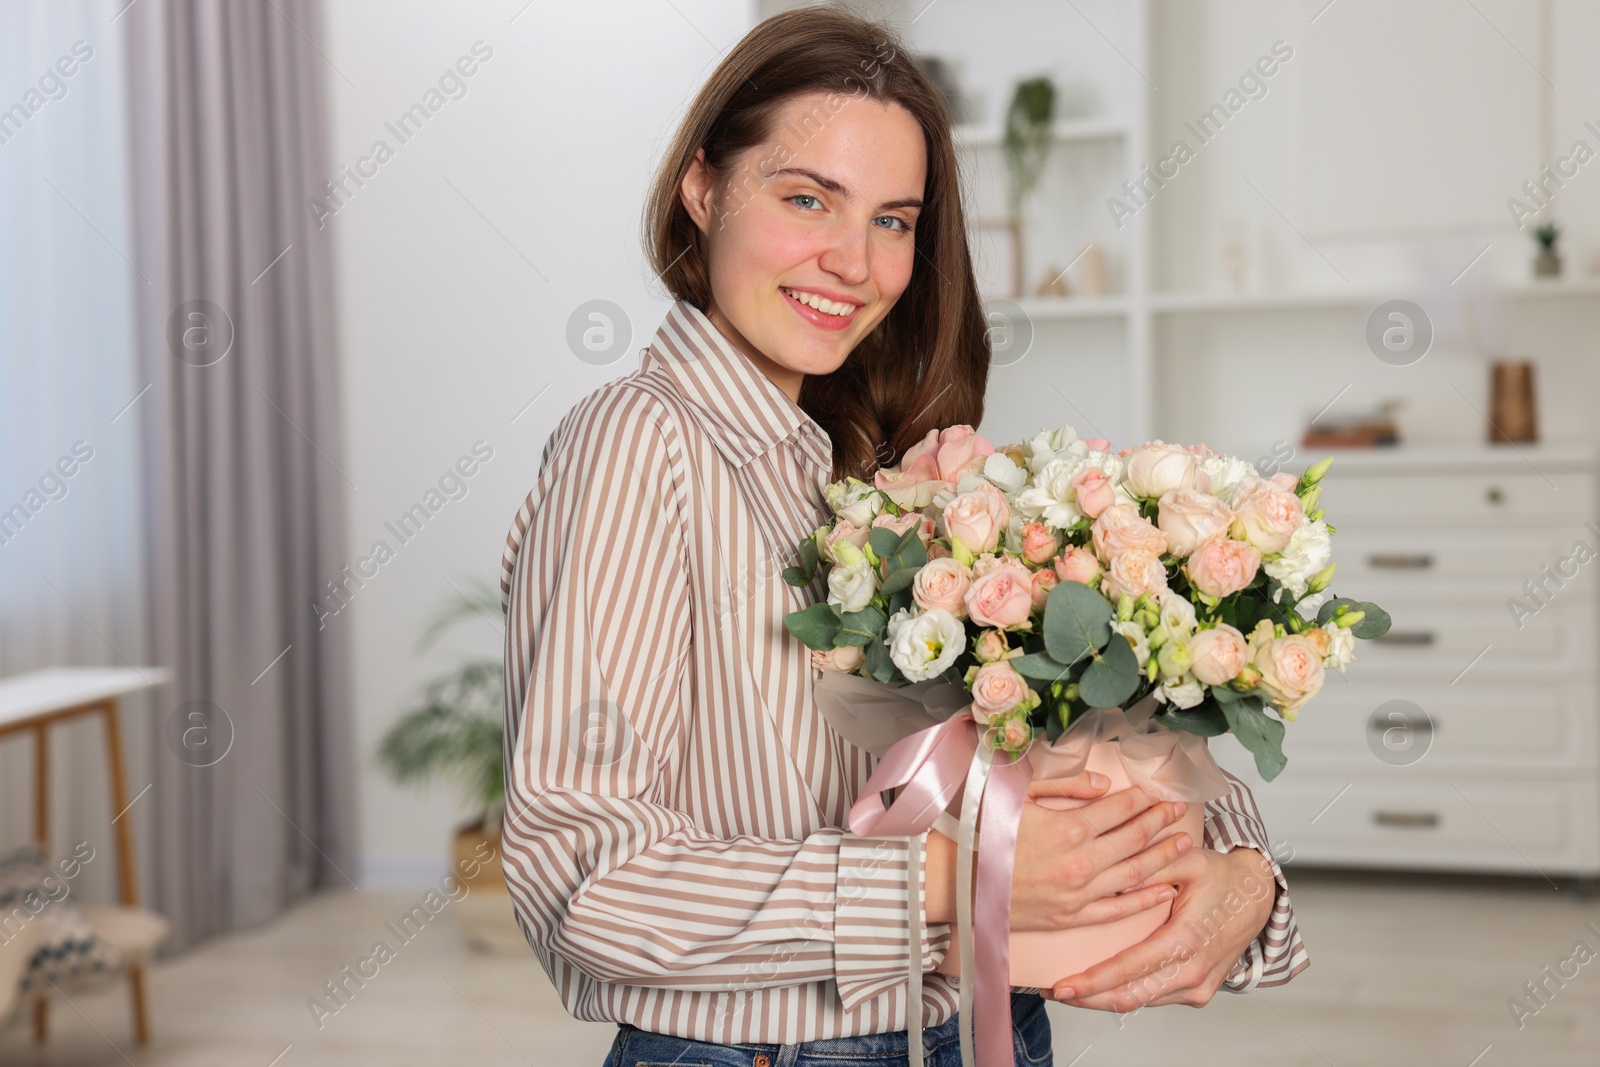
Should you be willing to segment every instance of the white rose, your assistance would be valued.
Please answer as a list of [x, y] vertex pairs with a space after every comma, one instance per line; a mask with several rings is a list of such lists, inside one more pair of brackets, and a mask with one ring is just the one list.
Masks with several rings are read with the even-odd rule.
[[1324, 666], [1334, 668], [1343, 672], [1345, 667], [1353, 661], [1356, 639], [1349, 629], [1331, 623], [1320, 628], [1329, 634], [1329, 647], [1323, 659]]
[[838, 606], [842, 612], [855, 612], [864, 609], [877, 590], [876, 575], [871, 565], [863, 558], [850, 566], [834, 565], [828, 575], [828, 602]]
[[850, 476], [843, 482], [830, 483], [824, 490], [828, 503], [838, 518], [848, 521], [857, 528], [868, 528], [872, 521], [883, 509], [883, 495], [871, 485]]
[[1079, 440], [1074, 427], [1066, 424], [1053, 431], [1042, 430], [1025, 444], [1030, 472], [1036, 472], [1059, 454], [1065, 452]]
[[1072, 481], [1084, 466], [1082, 460], [1072, 456], [1057, 456], [1046, 463], [1035, 473], [1032, 483], [1016, 493], [1013, 502], [1016, 510], [1032, 521], [1039, 521], [1052, 529], [1064, 529], [1085, 515], [1074, 501]]
[[1172, 489], [1198, 489], [1201, 470], [1198, 457], [1179, 445], [1165, 443], [1157, 439], [1132, 450], [1127, 458], [1127, 483], [1129, 491], [1141, 498], [1157, 499]]
[[1311, 578], [1328, 566], [1332, 552], [1331, 540], [1325, 521], [1318, 519], [1305, 521], [1293, 533], [1279, 555], [1263, 558], [1262, 569], [1295, 597], [1304, 594]]
[[938, 609], [931, 609], [909, 618], [896, 628], [890, 644], [890, 658], [910, 682], [920, 682], [938, 676], [953, 663], [966, 647], [966, 636], [964, 624], [948, 612]]

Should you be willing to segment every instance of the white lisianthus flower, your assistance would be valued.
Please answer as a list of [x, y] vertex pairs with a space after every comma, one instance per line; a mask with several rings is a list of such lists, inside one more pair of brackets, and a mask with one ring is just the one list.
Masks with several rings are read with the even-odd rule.
[[1193, 606], [1187, 597], [1168, 588], [1159, 593], [1159, 616], [1158, 625], [1169, 640], [1182, 640], [1192, 635], [1197, 624], [1197, 617]]
[[1205, 689], [1193, 674], [1184, 674], [1182, 678], [1164, 681], [1154, 691], [1158, 702], [1170, 702], [1179, 709], [1186, 709], [1196, 706], [1204, 700]]
[[848, 477], [842, 482], [830, 483], [824, 490], [827, 502], [838, 518], [849, 522], [857, 528], [868, 528], [875, 517], [883, 510], [884, 494], [868, 483], [853, 477]]
[[1347, 665], [1353, 661], [1356, 639], [1349, 629], [1331, 623], [1320, 628], [1329, 634], [1329, 648], [1323, 659], [1324, 666], [1338, 669], [1342, 673]]
[[1015, 493], [1027, 483], [1028, 472], [1013, 462], [1011, 458], [1002, 452], [996, 451], [986, 458], [982, 471], [983, 476], [1008, 495]]
[[1065, 452], [1079, 440], [1074, 427], [1066, 424], [1053, 431], [1042, 430], [1025, 444], [1029, 470], [1036, 474], [1042, 467], [1059, 454]]
[[1328, 565], [1332, 552], [1331, 539], [1325, 522], [1319, 519], [1303, 521], [1295, 530], [1281, 552], [1263, 559], [1262, 569], [1295, 597], [1304, 594], [1311, 579]]
[[1126, 637], [1132, 648], [1141, 671], [1146, 667], [1150, 654], [1148, 638], [1142, 626], [1136, 620], [1120, 621], [1111, 621], [1110, 627], [1114, 633], [1119, 633]]
[[865, 608], [877, 590], [877, 579], [873, 567], [863, 558], [849, 565], [834, 565], [828, 573], [828, 602], [846, 613], [859, 611]]
[[966, 647], [965, 625], [948, 612], [936, 608], [927, 610], [903, 620], [893, 628], [890, 644], [890, 659], [912, 683], [935, 678], [952, 664]]
[[1053, 458], [1034, 474], [1033, 483], [1019, 491], [1014, 498], [1014, 508], [1030, 521], [1038, 521], [1053, 529], [1064, 529], [1085, 516], [1075, 502], [1072, 481], [1083, 467], [1081, 457], [1066, 455]]

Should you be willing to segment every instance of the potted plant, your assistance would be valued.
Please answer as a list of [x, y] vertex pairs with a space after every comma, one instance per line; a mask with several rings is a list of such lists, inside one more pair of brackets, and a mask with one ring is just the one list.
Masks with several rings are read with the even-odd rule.
[[1560, 231], [1554, 223], [1548, 223], [1533, 231], [1539, 246], [1539, 252], [1535, 262], [1535, 272], [1537, 277], [1557, 277], [1561, 274], [1562, 266], [1561, 258], [1555, 247]]
[[[377, 751], [378, 761], [397, 784], [419, 786], [442, 780], [453, 781], [463, 798], [469, 816], [454, 836], [452, 869], [469, 890], [456, 904], [464, 932], [475, 947], [488, 951], [526, 951], [526, 943], [514, 920], [501, 862], [501, 820], [504, 804], [503, 746], [504, 742], [503, 667], [499, 658], [478, 657], [461, 662], [454, 670], [427, 683], [418, 702], [383, 736]], [[438, 613], [419, 641], [419, 652], [431, 647], [445, 631], [474, 617], [496, 619], [501, 612], [498, 593], [482, 581], [471, 581], [469, 590]]]
[[1018, 81], [1009, 103], [1003, 126], [1002, 146], [1008, 173], [1008, 219], [1013, 232], [1014, 276], [1022, 286], [1024, 257], [1022, 248], [1023, 208], [1027, 198], [1040, 179], [1051, 149], [1054, 135], [1055, 87], [1048, 75]]

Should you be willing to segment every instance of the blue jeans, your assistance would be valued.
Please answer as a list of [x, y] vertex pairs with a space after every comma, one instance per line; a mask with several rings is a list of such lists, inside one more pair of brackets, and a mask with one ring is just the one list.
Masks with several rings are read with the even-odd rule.
[[[794, 1044], [715, 1044], [655, 1033], [622, 1023], [604, 1067], [856, 1067], [904, 1067], [908, 1062], [907, 1030], [844, 1038], [824, 1039]], [[1050, 1024], [1042, 995], [1011, 991], [1015, 1067], [1053, 1067]], [[923, 1030], [926, 1067], [960, 1067], [959, 1016], [954, 1016], [941, 1025]]]

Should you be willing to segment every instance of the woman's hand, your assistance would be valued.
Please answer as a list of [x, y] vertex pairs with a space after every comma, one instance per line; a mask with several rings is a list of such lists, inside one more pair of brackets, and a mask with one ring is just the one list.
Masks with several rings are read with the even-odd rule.
[[1150, 1005], [1182, 1004], [1200, 1008], [1209, 1002], [1246, 948], [1268, 921], [1276, 894], [1276, 882], [1266, 859], [1253, 848], [1241, 847], [1225, 853], [1203, 848], [1192, 850], [1152, 879], [1174, 882], [1179, 890], [1169, 921], [1142, 942], [1079, 974], [1063, 978], [1047, 996], [1073, 1006], [1125, 1013]]
[[[1175, 894], [1169, 879], [1155, 880], [1151, 876], [1171, 864], [1193, 844], [1186, 833], [1178, 833], [1152, 846], [1150, 841], [1184, 813], [1185, 804], [1154, 801], [1138, 787], [1102, 796], [1110, 781], [1093, 772], [1066, 779], [1032, 781], [1019, 823], [1012, 881], [1011, 930], [1053, 930], [1116, 920], [1171, 900]], [[928, 833], [928, 895], [926, 911], [928, 922], [950, 922], [954, 916], [955, 843], [936, 831]], [[1043, 796], [1073, 797], [1091, 801], [1077, 809], [1061, 810], [1036, 803]]]

